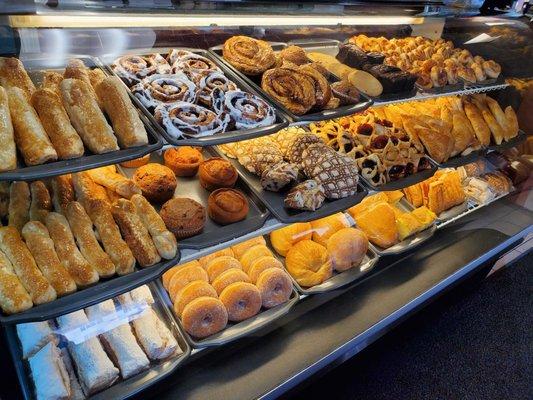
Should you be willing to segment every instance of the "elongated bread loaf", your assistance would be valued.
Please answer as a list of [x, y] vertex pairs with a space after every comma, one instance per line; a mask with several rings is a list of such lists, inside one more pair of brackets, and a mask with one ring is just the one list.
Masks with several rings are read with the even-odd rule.
[[42, 85], [41, 83], [41, 88], [51, 90], [59, 96], [61, 97], [60, 86], [62, 80], [64, 79], [62, 74], [54, 71], [46, 71], [43, 76]]
[[70, 202], [67, 207], [67, 218], [73, 234], [81, 252], [85, 258], [97, 271], [100, 277], [109, 277], [115, 274], [115, 267], [109, 256], [102, 249], [95, 236], [92, 222], [83, 207], [79, 202]]
[[57, 153], [52, 144], [34, 109], [31, 105], [21, 89], [15, 87], [7, 90], [10, 112], [14, 130], [15, 142], [27, 165], [38, 165], [49, 161], [53, 161], [57, 160]]
[[4, 88], [0, 86], [0, 171], [5, 171], [15, 169], [17, 165], [16, 148], [14, 136], [14, 132], [9, 107], [9, 103], [7, 93]]
[[13, 314], [21, 312], [31, 308], [33, 304], [30, 296], [15, 273], [12, 265], [10, 261], [4, 253], [0, 250], [0, 307], [5, 314]]
[[111, 119], [115, 133], [122, 148], [145, 145], [148, 143], [147, 133], [136, 109], [133, 105], [129, 96], [126, 88], [119, 77], [107, 77], [100, 82], [96, 88], [97, 95], [103, 104], [105, 110]]
[[45, 219], [49, 212], [52, 211], [52, 204], [51, 200], [50, 195], [46, 186], [42, 181], [35, 181], [30, 184], [31, 200], [29, 214], [31, 220], [39, 221], [43, 223], [45, 222]]
[[29, 219], [29, 212], [31, 201], [29, 185], [23, 181], [11, 182], [10, 191], [8, 213], [8, 225], [16, 228], [20, 232], [25, 224]]
[[21, 344], [23, 358], [26, 359], [30, 357], [38, 351], [49, 342], [56, 344], [58, 343], [57, 337], [54, 335], [49, 322], [47, 321], [42, 321], [40, 322], [34, 322], [18, 324], [16, 326], [17, 335]]
[[72, 177], [69, 173], [65, 175], [57, 176], [51, 179], [52, 197], [52, 201], [55, 211], [64, 215], [66, 214], [66, 208], [68, 203], [75, 200], [75, 196], [74, 189], [72, 183]]
[[85, 65], [82, 60], [76, 59], [70, 59], [67, 64], [64, 74], [64, 78], [72, 78], [81, 80], [87, 84], [88, 84], [90, 89], [100, 108], [103, 110], [102, 102], [98, 97], [91, 83], [89, 72], [89, 69]]
[[123, 197], [128, 199], [135, 194], [140, 194], [141, 190], [133, 181], [116, 172], [115, 166], [107, 166], [103, 167], [97, 168], [86, 171], [88, 175], [92, 178], [94, 182], [111, 189]]
[[37, 89], [32, 96], [32, 104], [37, 112], [44, 128], [58, 155], [58, 159], [68, 159], [80, 157], [84, 154], [84, 149], [83, 142], [74, 128], [71, 124], [68, 116], [62, 104], [61, 99], [57, 94], [50, 89]]
[[150, 234], [155, 245], [161, 257], [165, 259], [172, 259], [177, 254], [177, 242], [175, 237], [166, 227], [165, 223], [151, 204], [147, 201], [145, 197], [140, 194], [135, 194], [131, 199], [135, 207], [135, 209], [141, 221]]
[[11, 262], [14, 270], [26, 290], [30, 295], [34, 304], [42, 304], [56, 299], [57, 295], [54, 289], [46, 279], [36, 265], [35, 261], [26, 245], [23, 241], [17, 229], [11, 226], [0, 228], [0, 249], [8, 258]]
[[118, 199], [111, 208], [113, 216], [119, 227], [123, 237], [137, 260], [142, 267], [147, 267], [159, 262], [161, 258], [147, 230], [140, 220], [135, 210], [135, 207], [131, 201], [124, 199]]
[[35, 388], [36, 398], [41, 400], [67, 400], [71, 398], [70, 380], [59, 350], [54, 343], [49, 343], [28, 360], [32, 378]]
[[471, 124], [474, 129], [475, 134], [482, 146], [488, 146], [490, 143], [491, 132], [489, 127], [486, 123], [482, 115], [482, 111], [478, 109], [476, 105], [470, 102], [466, 101], [464, 103], [464, 110]]
[[99, 154], [117, 150], [119, 149], [116, 138], [105, 117], [98, 106], [90, 84], [78, 79], [64, 79], [60, 84], [63, 104], [68, 114], [72, 124], [88, 149], [94, 153]]
[[29, 77], [21, 61], [16, 58], [8, 58], [0, 57], [0, 85], [4, 87], [6, 90], [13, 87], [20, 88], [23, 92], [28, 102], [30, 100], [31, 96], [35, 90], [35, 86]]
[[72, 181], [76, 196], [79, 201], [83, 202], [89, 199], [99, 199], [104, 201], [109, 202], [109, 198], [105, 189], [105, 188], [95, 183], [86, 171], [72, 174]]
[[50, 212], [46, 218], [46, 226], [49, 232], [50, 236], [54, 242], [54, 247], [59, 258], [75, 282], [77, 286], [82, 287], [95, 283], [99, 280], [99, 276], [96, 270], [83, 256], [76, 245], [73, 235], [66, 217], [61, 214], [54, 212]]
[[92, 86], [96, 91], [96, 87], [104, 78], [105, 80], [106, 76], [102, 70], [98, 68], [95, 68], [88, 71], [88, 75]]
[[75, 282], [59, 259], [54, 247], [54, 242], [50, 237], [47, 229], [40, 221], [31, 221], [26, 224], [22, 230], [22, 235], [30, 251], [42, 273], [55, 290], [58, 296], [62, 296], [76, 291], [76, 284]]

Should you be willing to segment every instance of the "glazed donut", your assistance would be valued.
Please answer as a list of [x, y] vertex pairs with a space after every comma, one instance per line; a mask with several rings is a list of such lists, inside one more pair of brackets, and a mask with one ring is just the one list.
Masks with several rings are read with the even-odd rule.
[[256, 286], [250, 283], [242, 282], [237, 282], [229, 285], [220, 293], [220, 299], [224, 305], [228, 313], [228, 319], [233, 322], [237, 322], [245, 320], [255, 315], [260, 311], [262, 303], [260, 291]]
[[216, 291], [218, 295], [228, 286], [233, 283], [240, 282], [252, 283], [249, 277], [242, 269], [232, 268], [221, 273], [213, 282], [212, 285]]
[[268, 309], [284, 303], [289, 300], [292, 292], [292, 282], [290, 278], [284, 270], [279, 268], [269, 268], [260, 273], [256, 285], [260, 293], [263, 307]]
[[259, 244], [251, 247], [244, 253], [240, 259], [241, 264], [244, 271], [248, 272], [249, 269], [253, 261], [254, 261], [260, 257], [265, 256], [272, 256], [272, 253], [269, 248], [264, 245]]
[[194, 281], [189, 283], [184, 287], [177, 293], [173, 304], [173, 308], [177, 316], [180, 318], [186, 305], [190, 303], [193, 300], [199, 297], [212, 297], [217, 298], [217, 294], [215, 289], [208, 283], [204, 281]]
[[228, 315], [223, 303], [219, 299], [211, 297], [198, 297], [185, 306], [181, 319], [183, 327], [189, 334], [197, 338], [204, 338], [209, 336], [222, 330], [226, 327], [228, 320]]
[[212, 282], [222, 273], [227, 270], [233, 268], [242, 269], [241, 263], [236, 259], [232, 257], [228, 256], [223, 256], [214, 259], [207, 264], [206, 270], [209, 277], [209, 281]]
[[147, 109], [154, 110], [158, 105], [170, 104], [181, 101], [185, 102], [192, 103], [196, 100], [196, 85], [183, 73], [177, 74], [154, 74], [144, 79], [139, 83], [131, 88], [132, 92]]
[[156, 53], [148, 56], [128, 55], [119, 58], [114, 61], [112, 65], [113, 71], [130, 87], [140, 82], [145, 78], [154, 74], [171, 74], [171, 67], [161, 55]]
[[234, 257], [237, 258], [234, 254], [232, 248], [228, 247], [202, 257], [198, 259], [199, 264], [200, 264], [205, 270], [210, 261], [211, 261], [219, 257], [226, 256]]
[[283, 265], [280, 261], [275, 258], [271, 256], [264, 256], [255, 260], [250, 266], [248, 271], [248, 275], [252, 283], [256, 284], [257, 281], [261, 273], [267, 269], [272, 268], [278, 268], [283, 269]]
[[170, 298], [173, 302], [178, 292], [189, 283], [195, 281], [200, 280], [208, 283], [208, 274], [199, 264], [195, 263], [190, 263], [192, 264], [180, 267], [178, 269], [173, 275], [169, 281], [168, 286], [168, 290]]
[[470, 67], [473, 71], [475, 75], [476, 81], [479, 82], [486, 80], [486, 76], [484, 71], [482, 67], [483, 66], [475, 62], [471, 64]]
[[482, 63], [483, 70], [488, 77], [493, 79], [498, 78], [501, 72], [501, 67], [499, 64], [492, 60], [487, 60]]
[[166, 271], [162, 276], [162, 282], [164, 287], [168, 292], [169, 286], [169, 284], [173, 276], [181, 269], [185, 268], [189, 266], [199, 265], [198, 260], [194, 260], [187, 263], [177, 266], [175, 266]]
[[447, 75], [444, 69], [440, 67], [436, 66], [434, 66], [431, 70], [430, 75], [433, 85], [433, 87], [442, 87], [446, 85], [447, 81]]

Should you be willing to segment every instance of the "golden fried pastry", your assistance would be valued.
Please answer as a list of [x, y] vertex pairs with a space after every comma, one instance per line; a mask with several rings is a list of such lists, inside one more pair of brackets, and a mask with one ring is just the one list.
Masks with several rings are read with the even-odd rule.
[[212, 283], [213, 288], [214, 288], [219, 296], [225, 288], [233, 283], [240, 282], [244, 282], [251, 283], [251, 279], [242, 269], [238, 268], [230, 268], [219, 275]]
[[266, 244], [265, 240], [262, 236], [258, 236], [256, 237], [248, 240], [241, 243], [239, 243], [231, 247], [231, 249], [234, 253], [234, 257], [240, 260], [240, 259], [247, 250], [252, 247], [256, 245], [264, 245]]
[[383, 202], [387, 203], [389, 202], [389, 198], [385, 192], [378, 192], [378, 193], [366, 197], [358, 204], [348, 209], [347, 211], [354, 219], [360, 214], [368, 209], [372, 206], [379, 203]]
[[189, 266], [196, 266], [200, 265], [198, 261], [194, 260], [187, 263], [180, 265], [175, 266], [166, 271], [162, 276], [162, 282], [165, 289], [169, 290], [169, 284], [173, 276], [181, 269], [185, 268]]
[[425, 206], [421, 206], [412, 211], [411, 210], [411, 215], [417, 219], [420, 224], [420, 231], [424, 230], [431, 226], [436, 219], [437, 218], [436, 214], [429, 209]]
[[245, 36], [234, 36], [225, 41], [223, 48], [223, 56], [226, 61], [238, 70], [248, 75], [260, 75], [267, 70], [275, 65], [276, 59], [273, 49], [268, 42]]
[[178, 271], [176, 271], [170, 280], [168, 284], [168, 289], [170, 298], [173, 302], [177, 294], [181, 289], [191, 282], [196, 281], [200, 281], [209, 282], [208, 274], [202, 267], [194, 263], [183, 267], [180, 267]]
[[234, 257], [234, 253], [232, 249], [230, 248], [225, 248], [205, 256], [199, 258], [198, 261], [203, 268], [206, 269], [209, 262], [217, 258], [224, 256]]
[[263, 271], [259, 276], [256, 282], [256, 285], [260, 293], [263, 307], [268, 309], [284, 303], [289, 300], [292, 293], [292, 282], [289, 276], [283, 269], [277, 268], [270, 268]]
[[402, 241], [408, 237], [420, 231], [421, 225], [418, 220], [418, 219], [414, 217], [411, 213], [407, 212], [401, 212], [396, 214], [396, 226], [398, 230], [399, 240]]
[[209, 336], [222, 330], [226, 327], [228, 320], [228, 315], [225, 306], [218, 298], [208, 297], [198, 297], [191, 301], [184, 309], [181, 316], [182, 324], [185, 330], [191, 335], [198, 338], [204, 338]]
[[346, 216], [342, 213], [337, 213], [317, 220], [311, 221], [312, 232], [312, 240], [324, 246], [326, 246], [328, 240], [330, 236], [341, 229], [349, 227], [350, 223]]
[[196, 280], [189, 283], [180, 290], [177, 293], [174, 299], [173, 308], [176, 314], [181, 318], [185, 306], [195, 299], [199, 297], [211, 297], [216, 298], [217, 294], [214, 288], [208, 283], [204, 281], [200, 280]]
[[283, 269], [283, 265], [280, 261], [275, 258], [271, 256], [264, 256], [259, 258], [252, 262], [248, 271], [248, 275], [252, 283], [256, 284], [256, 282], [262, 272], [267, 269], [272, 268], [279, 268]]
[[272, 256], [272, 253], [269, 248], [264, 245], [257, 245], [250, 248], [244, 253], [240, 259], [241, 264], [244, 271], [248, 273], [248, 271], [253, 261], [263, 256]]
[[228, 318], [230, 321], [237, 322], [245, 320], [255, 315], [260, 311], [262, 303], [261, 296], [258, 288], [254, 284], [243, 282], [237, 282], [229, 285], [222, 291], [219, 298], [225, 306], [228, 313]]
[[290, 248], [298, 242], [302, 240], [309, 240], [312, 238], [313, 232], [311, 223], [307, 222], [303, 223], [295, 223], [285, 227], [281, 228], [270, 233], [270, 240], [272, 245], [278, 254], [285, 256]]
[[334, 233], [327, 241], [327, 249], [331, 257], [333, 269], [338, 272], [342, 272], [359, 265], [363, 260], [368, 249], [368, 240], [364, 232], [355, 228], [344, 228]]
[[323, 246], [310, 240], [301, 240], [289, 249], [286, 255], [286, 266], [287, 270], [299, 284], [304, 287], [311, 287], [322, 283], [332, 276], [332, 261], [327, 249]]
[[399, 235], [397, 230], [395, 213], [393, 207], [387, 203], [378, 203], [367, 210], [355, 216], [356, 224], [367, 236], [369, 241], [383, 248], [387, 248], [397, 243], [399, 239]]
[[209, 281], [212, 282], [222, 273], [227, 270], [233, 268], [242, 269], [241, 263], [236, 259], [232, 257], [228, 256], [223, 256], [216, 258], [211, 261], [207, 264], [206, 270], [209, 277]]

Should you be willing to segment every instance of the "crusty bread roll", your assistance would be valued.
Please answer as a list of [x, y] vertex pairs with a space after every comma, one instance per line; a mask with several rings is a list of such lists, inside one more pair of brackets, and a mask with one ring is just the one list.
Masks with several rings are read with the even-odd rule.
[[57, 176], [51, 179], [52, 197], [52, 201], [55, 211], [64, 215], [66, 214], [66, 208], [68, 203], [75, 200], [75, 196], [74, 189], [72, 183], [72, 177], [69, 173], [65, 175]]
[[11, 182], [9, 196], [8, 219], [8, 225], [16, 228], [20, 232], [25, 223], [29, 221], [29, 211], [31, 201], [29, 183], [22, 181]]
[[148, 143], [147, 133], [136, 109], [133, 105], [129, 96], [126, 88], [119, 77], [107, 77], [100, 82], [96, 88], [96, 92], [112, 122], [115, 133], [118, 139], [119, 145], [123, 148], [145, 145]]
[[52, 144], [43, 126], [42, 125], [36, 112], [27, 99], [22, 89], [15, 87], [7, 90], [10, 112], [14, 130], [15, 142], [27, 165], [35, 165], [42, 164], [48, 161], [53, 161], [57, 160], [57, 153]]
[[15, 169], [17, 165], [16, 148], [14, 136], [14, 132], [10, 114], [8, 98], [7, 94], [4, 88], [0, 86], [0, 171], [5, 171]]
[[141, 190], [133, 181], [116, 172], [115, 165], [108, 166], [92, 169], [85, 172], [92, 178], [94, 182], [111, 189], [123, 197], [128, 199], [135, 194], [140, 194]]
[[0, 250], [0, 307], [5, 314], [13, 314], [21, 312], [31, 308], [33, 304], [30, 296], [15, 273], [12, 264], [4, 253]]
[[47, 215], [52, 209], [52, 204], [51, 200], [50, 195], [46, 186], [42, 181], [35, 181], [30, 184], [31, 200], [29, 214], [30, 220], [35, 220], [44, 223]]
[[13, 88], [13, 87], [20, 88], [29, 102], [31, 96], [35, 90], [35, 86], [29, 77], [21, 61], [16, 58], [8, 58], [0, 57], [0, 85], [6, 89]]

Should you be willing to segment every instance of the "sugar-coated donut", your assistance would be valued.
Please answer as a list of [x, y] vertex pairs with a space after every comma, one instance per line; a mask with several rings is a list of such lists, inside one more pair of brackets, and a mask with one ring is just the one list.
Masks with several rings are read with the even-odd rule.
[[277, 268], [269, 268], [262, 272], [257, 280], [256, 285], [261, 295], [262, 305], [265, 308], [271, 308], [284, 303], [289, 300], [292, 292], [292, 282], [289, 276], [284, 270]]
[[177, 293], [184, 287], [189, 283], [198, 280], [202, 281], [207, 282], [209, 281], [207, 272], [201, 267], [195, 263], [191, 263], [191, 265], [184, 265], [183, 267], [179, 267], [170, 280], [168, 290], [170, 298], [173, 303]]
[[239, 243], [231, 247], [233, 251], [234, 255], [234, 257], [240, 260], [240, 259], [247, 250], [252, 247], [256, 245], [264, 245], [266, 244], [265, 240], [262, 235], [257, 237], [253, 238], [241, 243]]
[[259, 258], [252, 262], [248, 271], [248, 275], [250, 278], [251, 282], [255, 284], [260, 274], [265, 270], [271, 268], [278, 268], [283, 269], [283, 265], [280, 261], [275, 258], [271, 256], [264, 256]]
[[208, 263], [214, 259], [223, 256], [227, 256], [234, 257], [238, 259], [238, 257], [234, 256], [233, 249], [228, 247], [208, 255], [202, 257], [198, 259], [199, 262], [202, 267], [206, 268]]
[[231, 268], [235, 268], [242, 269], [241, 263], [236, 259], [232, 257], [228, 256], [223, 256], [214, 259], [207, 264], [206, 270], [208, 274], [210, 283], [212, 282], [223, 272]]
[[244, 282], [251, 283], [250, 277], [241, 269], [232, 268], [227, 270], [222, 273], [213, 281], [212, 286], [216, 291], [218, 295], [228, 286], [233, 283], [238, 282]]
[[188, 284], [179, 291], [176, 295], [173, 308], [175, 312], [178, 316], [181, 316], [186, 305], [196, 298], [201, 297], [217, 297], [217, 294], [214, 288], [208, 283], [204, 281], [193, 281]]
[[242, 282], [237, 282], [229, 285], [222, 291], [219, 298], [225, 306], [228, 313], [228, 318], [230, 321], [237, 322], [247, 319], [255, 315], [260, 311], [262, 303], [261, 296], [258, 288], [254, 284]]
[[198, 261], [194, 260], [187, 263], [180, 265], [175, 266], [166, 271], [162, 276], [162, 282], [165, 289], [169, 290], [169, 285], [170, 281], [174, 275], [179, 269], [192, 265], [199, 265]]
[[211, 297], [198, 297], [185, 306], [182, 315], [181, 321], [184, 329], [191, 335], [197, 338], [204, 338], [209, 336], [222, 330], [226, 327], [228, 320], [228, 316], [227, 311], [224, 305], [219, 299]]
[[272, 256], [272, 253], [268, 247], [264, 245], [257, 245], [248, 249], [243, 255], [240, 260], [242, 267], [245, 272], [248, 272], [251, 263], [260, 257], [265, 256]]

